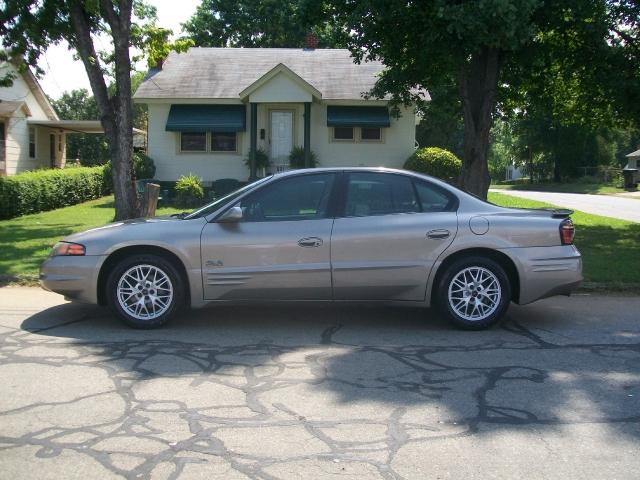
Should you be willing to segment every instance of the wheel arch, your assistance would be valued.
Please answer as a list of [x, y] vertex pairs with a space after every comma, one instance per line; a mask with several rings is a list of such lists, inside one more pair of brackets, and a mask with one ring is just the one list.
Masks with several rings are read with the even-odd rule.
[[134, 245], [120, 248], [112, 252], [103, 263], [98, 276], [97, 287], [97, 294], [98, 304], [104, 306], [107, 304], [106, 291], [106, 284], [110, 273], [119, 261], [132, 255], [141, 254], [152, 254], [163, 258], [171, 263], [177, 270], [185, 284], [184, 292], [186, 305], [190, 305], [190, 284], [186, 269], [184, 264], [178, 256], [165, 248], [152, 245]]
[[520, 277], [516, 266], [512, 259], [504, 253], [490, 248], [466, 248], [452, 253], [444, 259], [438, 267], [431, 285], [430, 299], [433, 306], [435, 303], [438, 286], [441, 279], [448, 266], [457, 261], [463, 258], [473, 256], [482, 256], [491, 259], [500, 265], [505, 271], [509, 280], [511, 288], [511, 300], [518, 303], [520, 295]]

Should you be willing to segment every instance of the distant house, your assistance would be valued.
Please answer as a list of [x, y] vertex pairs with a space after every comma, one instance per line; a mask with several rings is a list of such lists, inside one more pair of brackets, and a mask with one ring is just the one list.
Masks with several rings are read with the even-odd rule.
[[519, 179], [523, 177], [523, 173], [520, 167], [518, 167], [513, 164], [509, 164], [506, 168], [505, 175], [505, 180], [507, 181], [511, 181]]
[[402, 108], [399, 119], [389, 114], [388, 99], [368, 100], [363, 97], [374, 85], [384, 65], [376, 62], [356, 64], [346, 49], [193, 48], [184, 53], [172, 53], [158, 68], [151, 70], [135, 94], [134, 101], [148, 105], [148, 153], [157, 166], [156, 177], [161, 180], [175, 180], [185, 173], [195, 173], [206, 181], [227, 178], [246, 180], [250, 173], [244, 161], [253, 147], [264, 150], [270, 158], [272, 171], [287, 169], [289, 152], [297, 146], [314, 153], [322, 166], [377, 166], [400, 167], [415, 148], [415, 132], [416, 116], [413, 108]]

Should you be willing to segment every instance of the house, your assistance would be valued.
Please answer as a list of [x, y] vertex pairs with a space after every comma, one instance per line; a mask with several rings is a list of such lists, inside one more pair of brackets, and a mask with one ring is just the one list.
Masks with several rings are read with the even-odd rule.
[[[211, 48], [193, 48], [183, 53], [171, 53], [166, 60], [150, 71], [134, 95], [134, 102], [148, 104], [148, 154], [155, 162], [157, 179], [172, 182], [184, 174], [195, 173], [206, 182], [223, 178], [245, 179], [256, 176], [245, 163], [250, 151], [260, 148], [269, 155], [272, 171], [288, 169], [288, 157], [293, 147], [304, 147], [305, 159], [313, 151], [321, 166], [377, 166], [400, 167], [415, 148], [416, 115], [413, 108], [401, 108], [399, 118], [389, 114], [388, 98], [380, 100], [366, 99], [362, 96], [372, 88], [384, 66], [377, 62], [355, 63], [347, 49]], [[428, 92], [421, 93], [428, 100]]]
[[505, 181], [511, 181], [519, 179], [523, 177], [523, 173], [520, 167], [518, 167], [514, 164], [510, 164], [506, 166], [505, 177]]

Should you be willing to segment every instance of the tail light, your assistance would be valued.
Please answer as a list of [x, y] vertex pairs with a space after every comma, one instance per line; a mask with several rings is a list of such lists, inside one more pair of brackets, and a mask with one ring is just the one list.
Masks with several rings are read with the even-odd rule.
[[560, 227], [560, 237], [562, 245], [569, 245], [573, 244], [575, 233], [575, 226], [570, 218], [567, 218], [561, 222]]

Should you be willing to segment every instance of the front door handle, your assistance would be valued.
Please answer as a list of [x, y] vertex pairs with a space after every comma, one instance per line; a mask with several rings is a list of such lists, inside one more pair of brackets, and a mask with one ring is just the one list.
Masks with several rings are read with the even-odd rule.
[[432, 230], [427, 233], [427, 237], [433, 239], [441, 239], [448, 238], [450, 235], [450, 231], [445, 229], [435, 229], [437, 230]]
[[303, 238], [298, 241], [298, 245], [302, 247], [308, 247], [306, 248], [314, 247], [318, 247], [322, 245], [323, 244], [323, 240], [321, 238], [317, 237], [306, 237], [308, 238]]

